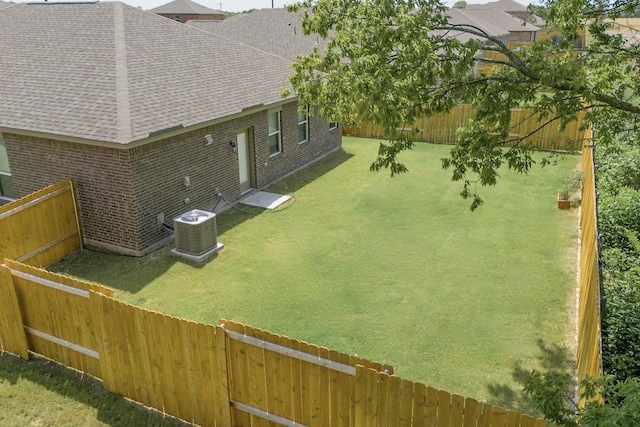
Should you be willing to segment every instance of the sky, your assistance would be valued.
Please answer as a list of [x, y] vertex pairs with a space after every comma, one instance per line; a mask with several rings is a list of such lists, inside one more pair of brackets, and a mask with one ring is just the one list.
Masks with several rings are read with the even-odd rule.
[[[234, 12], [239, 12], [251, 9], [256, 9], [271, 8], [273, 3], [273, 7], [280, 8], [287, 4], [294, 3], [296, 0], [191, 0], [202, 5], [213, 9]], [[119, 0], [134, 7], [140, 6], [143, 10], [148, 10], [170, 2], [171, 0]], [[495, 0], [467, 0], [468, 3], [484, 3]], [[526, 5], [536, 0], [515, 0]], [[456, 2], [454, 0], [445, 1], [446, 4], [451, 5]], [[25, 1], [35, 1], [33, 0], [13, 0], [18, 2]], [[60, 0], [49, 0], [52, 2]], [[9, 2], [11, 0], [3, 0]]]

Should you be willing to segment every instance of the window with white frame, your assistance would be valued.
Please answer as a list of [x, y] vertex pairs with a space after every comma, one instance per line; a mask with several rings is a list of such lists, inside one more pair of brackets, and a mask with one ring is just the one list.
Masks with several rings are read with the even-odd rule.
[[269, 148], [269, 152], [271, 156], [278, 154], [282, 151], [281, 124], [281, 110], [269, 112], [268, 116]]
[[4, 140], [0, 137], [0, 197], [15, 198], [15, 193], [11, 173], [10, 171], [8, 157]]
[[307, 106], [303, 113], [298, 112], [298, 142], [301, 144], [307, 142], [309, 138], [309, 107]]
[[329, 130], [337, 129], [339, 125], [338, 122], [329, 122]]

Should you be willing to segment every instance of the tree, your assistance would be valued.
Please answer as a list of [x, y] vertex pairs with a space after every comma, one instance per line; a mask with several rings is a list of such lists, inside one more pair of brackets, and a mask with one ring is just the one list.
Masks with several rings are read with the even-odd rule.
[[[347, 125], [369, 120], [383, 127], [390, 138], [379, 146], [378, 157], [371, 166], [372, 170], [389, 169], [391, 174], [406, 172], [406, 168], [398, 159], [398, 154], [412, 147], [415, 131], [409, 135], [396, 129], [413, 127], [417, 117], [446, 112], [459, 103], [471, 103], [475, 108], [475, 116], [458, 134], [457, 143], [442, 164], [451, 170], [453, 179], [463, 183], [462, 196], [471, 199], [471, 209], [483, 204], [476, 187], [496, 184], [501, 166], [526, 174], [534, 163], [527, 142], [531, 135], [510, 137], [510, 109], [527, 107], [539, 115], [539, 131], [548, 126], [564, 127], [584, 111], [589, 122], [615, 115], [618, 123], [637, 123], [640, 116], [640, 81], [637, 45], [627, 45], [620, 36], [606, 34], [607, 20], [637, 10], [640, 0], [550, 0], [547, 4], [547, 24], [559, 37], [537, 41], [525, 48], [512, 49], [501, 39], [476, 26], [452, 24], [447, 14], [448, 9], [436, 0], [307, 0], [290, 6], [290, 10], [303, 12], [303, 31], [330, 38], [326, 51], [315, 50], [294, 63], [291, 83], [301, 103], [319, 105], [319, 114], [333, 121], [344, 121]], [[575, 51], [575, 42], [585, 30], [589, 32], [589, 45], [582, 51]], [[492, 73], [473, 73], [476, 63], [487, 63], [494, 66]], [[600, 134], [604, 143], [609, 134]], [[622, 129], [607, 129], [615, 133]]]
[[460, 1], [456, 1], [456, 2], [452, 7], [452, 8], [465, 9], [467, 5], [467, 2], [463, 0], [458, 0]]

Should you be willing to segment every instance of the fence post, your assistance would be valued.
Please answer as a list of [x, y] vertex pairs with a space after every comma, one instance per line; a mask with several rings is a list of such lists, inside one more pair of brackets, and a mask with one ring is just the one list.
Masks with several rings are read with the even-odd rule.
[[28, 351], [29, 347], [24, 328], [22, 315], [10, 270], [5, 264], [0, 264], [0, 349], [20, 356], [25, 359], [29, 358]]

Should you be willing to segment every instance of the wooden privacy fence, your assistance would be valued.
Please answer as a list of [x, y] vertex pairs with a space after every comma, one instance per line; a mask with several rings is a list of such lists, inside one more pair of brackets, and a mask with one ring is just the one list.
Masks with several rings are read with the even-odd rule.
[[2, 349], [26, 358], [30, 351], [88, 373], [102, 380], [106, 389], [191, 423], [206, 426], [283, 426], [496, 427], [543, 427], [544, 421], [401, 379], [393, 375], [393, 368], [226, 320], [217, 325], [208, 325], [180, 319], [129, 305], [113, 299], [109, 289], [55, 274], [6, 259], [0, 269], [0, 345]]
[[0, 207], [0, 260], [6, 258], [41, 267], [47, 266], [79, 248], [82, 240], [80, 220], [77, 207], [75, 184], [73, 180], [58, 183], [31, 194], [25, 197]]
[[[465, 104], [454, 107], [450, 112], [429, 117], [422, 117], [412, 126], [420, 130], [415, 140], [426, 142], [451, 144], [456, 142], [456, 133], [459, 128], [465, 126], [474, 114], [472, 105]], [[559, 131], [556, 126], [548, 125], [526, 140], [532, 143], [537, 149], [550, 150], [579, 151], [582, 145], [582, 139], [583, 133], [580, 129], [583, 119], [583, 115], [579, 115], [579, 120], [570, 123], [564, 131]], [[536, 114], [526, 109], [512, 110], [511, 122], [512, 126], [510, 138], [522, 137], [531, 133], [541, 125]], [[358, 127], [346, 127], [342, 130], [345, 135], [384, 138], [386, 133], [383, 128], [367, 121]]]
[[599, 378], [602, 374], [602, 354], [600, 320], [600, 297], [598, 263], [596, 204], [595, 189], [595, 180], [593, 154], [593, 145], [591, 132], [589, 129], [583, 150], [582, 159], [583, 181], [580, 225], [581, 237], [578, 329], [578, 343], [576, 360], [578, 377], [579, 382], [588, 377]]

